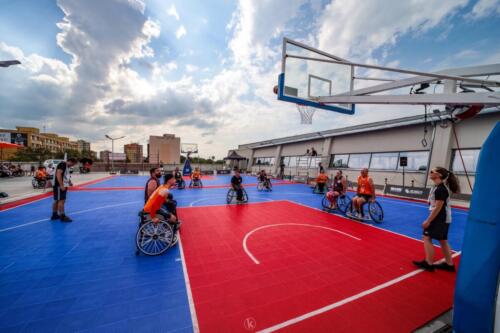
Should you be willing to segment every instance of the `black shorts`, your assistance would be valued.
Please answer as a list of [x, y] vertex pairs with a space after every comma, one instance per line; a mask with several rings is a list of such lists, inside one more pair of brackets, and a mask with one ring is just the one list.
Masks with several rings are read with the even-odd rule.
[[424, 229], [423, 234], [424, 235], [436, 240], [447, 240], [448, 233], [449, 227], [450, 224], [443, 221], [435, 220], [430, 223], [430, 224], [428, 228]]
[[363, 198], [367, 203], [370, 199], [371, 201], [372, 196], [371, 195], [363, 194], [357, 194], [358, 197]]
[[64, 200], [66, 200], [66, 196], [67, 190], [62, 191], [59, 186], [55, 186], [54, 188], [53, 186], [53, 197], [55, 201]]

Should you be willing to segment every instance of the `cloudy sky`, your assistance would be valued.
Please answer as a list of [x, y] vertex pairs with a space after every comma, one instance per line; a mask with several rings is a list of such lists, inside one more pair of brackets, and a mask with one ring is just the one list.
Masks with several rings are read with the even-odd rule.
[[0, 59], [20, 59], [23, 65], [0, 70], [0, 128], [12, 128], [18, 125], [44, 127], [49, 131], [92, 141], [94, 151], [109, 148], [103, 134], [126, 135], [122, 143], [135, 142], [146, 143], [149, 134], [175, 133], [184, 142], [198, 142], [201, 155], [222, 157], [231, 148], [243, 143], [379, 120], [423, 112], [422, 108], [374, 107], [358, 107], [355, 117], [322, 111], [317, 112], [312, 126], [299, 125], [299, 116], [294, 105], [277, 101], [272, 91], [280, 71], [281, 39], [286, 36], [351, 60], [428, 71], [452, 67], [500, 62], [500, 0], [379, 0], [310, 0], [214, 0], [206, 1], [184, 0], [0, 0]]

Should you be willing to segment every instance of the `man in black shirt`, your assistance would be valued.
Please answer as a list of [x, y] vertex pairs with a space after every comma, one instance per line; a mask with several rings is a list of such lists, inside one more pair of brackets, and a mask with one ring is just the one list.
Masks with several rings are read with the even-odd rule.
[[147, 182], [145, 188], [145, 194], [144, 198], [146, 203], [149, 198], [154, 191], [160, 186], [160, 181], [161, 173], [160, 169], [155, 167], [155, 168], [150, 169], [150, 177]]
[[234, 169], [234, 175], [231, 179], [231, 185], [235, 192], [236, 192], [236, 196], [237, 202], [242, 202], [243, 200], [243, 195], [242, 178], [238, 169]]
[[59, 219], [63, 222], [73, 222], [69, 217], [65, 215], [65, 208], [64, 208], [66, 197], [67, 190], [68, 186], [71, 186], [70, 175], [70, 168], [74, 166], [77, 162], [75, 158], [70, 158], [66, 161], [62, 161], [57, 165], [56, 170], [54, 174], [53, 187], [53, 192], [54, 202], [52, 206], [52, 215], [51, 220], [55, 220]]

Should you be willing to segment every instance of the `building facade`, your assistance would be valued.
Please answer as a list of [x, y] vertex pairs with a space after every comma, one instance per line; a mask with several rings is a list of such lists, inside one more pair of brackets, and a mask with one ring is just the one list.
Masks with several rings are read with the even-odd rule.
[[85, 141], [80, 139], [81, 140], [77, 140], [78, 148], [79, 151], [82, 152], [90, 152], [91, 150], [91, 146], [90, 142]]
[[124, 145], [124, 153], [125, 151], [127, 161], [131, 163], [142, 163], [144, 158], [143, 155], [143, 146], [137, 143], [132, 143]]
[[176, 164], [180, 163], [180, 138], [175, 136], [174, 134], [165, 134], [162, 136], [150, 136], [148, 146], [148, 157], [149, 163], [160, 164]]
[[[78, 142], [72, 141], [67, 137], [60, 136], [54, 133], [41, 133], [38, 128], [28, 127], [16, 127], [16, 130], [8, 129], [0, 129], [0, 141], [6, 141], [18, 144], [22, 146], [37, 149], [39, 148], [48, 150], [53, 153], [69, 150], [78, 150], [79, 148]], [[4, 158], [7, 159], [15, 153], [15, 149], [6, 149], [4, 153]]]
[[99, 154], [100, 160], [107, 163], [113, 160], [114, 161], [125, 162], [127, 157], [125, 153], [112, 153], [111, 151], [107, 150], [103, 151], [102, 150]]
[[[459, 178], [463, 193], [470, 194], [474, 184], [475, 172], [481, 146], [496, 123], [500, 121], [500, 112], [497, 108], [484, 111], [474, 118], [458, 122], [451, 122], [447, 113], [435, 114], [425, 122], [424, 116], [416, 116], [343, 128], [240, 145], [236, 151], [249, 159], [249, 168], [253, 173], [262, 168], [273, 174], [278, 174], [282, 165], [284, 169], [284, 174], [293, 177], [305, 176], [309, 179], [317, 177], [318, 164], [322, 163], [330, 177], [338, 170], [342, 170], [349, 180], [355, 182], [362, 168], [369, 168], [370, 173], [379, 189], [386, 184], [402, 185], [404, 180], [406, 186], [429, 187], [428, 175], [431, 168], [441, 166], [452, 170]], [[407, 157], [408, 164], [404, 169], [399, 165], [400, 157]], [[308, 149], [310, 153], [313, 147], [318, 156], [306, 154]]]

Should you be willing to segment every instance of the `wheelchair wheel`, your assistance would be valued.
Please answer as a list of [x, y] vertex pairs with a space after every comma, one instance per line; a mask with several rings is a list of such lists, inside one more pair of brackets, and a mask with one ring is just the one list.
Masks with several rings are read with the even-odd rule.
[[340, 195], [337, 200], [337, 204], [338, 208], [341, 212], [345, 214], [349, 205], [351, 202], [350, 198], [346, 195]]
[[[226, 199], [227, 204], [231, 204], [236, 197], [236, 191], [232, 188], [230, 188], [227, 194]], [[246, 191], [243, 187], [242, 192], [243, 190], [243, 200], [240, 202], [238, 203], [244, 203], [248, 202], [248, 196]]]
[[40, 188], [38, 186], [38, 182], [34, 177], [32, 180], [32, 185], [34, 189]]
[[376, 223], [380, 223], [383, 221], [384, 215], [383, 210], [380, 204], [376, 201], [374, 202], [369, 202], [368, 205], [368, 212], [372, 220]]
[[159, 255], [165, 252], [172, 244], [174, 237], [174, 233], [172, 228], [166, 221], [161, 221], [157, 223], [153, 223], [152, 221], [148, 221], [141, 226], [137, 232], [136, 237], [136, 241], [137, 249], [144, 254], [150, 256], [154, 256]]
[[264, 183], [259, 181], [257, 185], [257, 190], [259, 191], [263, 191], [264, 187]]
[[184, 180], [182, 180], [178, 185], [178, 189], [184, 189], [186, 185]]
[[326, 194], [325, 194], [322, 199], [322, 207], [327, 210], [328, 210], [332, 209], [330, 207], [330, 201], [328, 199]]
[[268, 188], [265, 189], [268, 191], [272, 191], [272, 184], [270, 180], [269, 180], [268, 184]]

